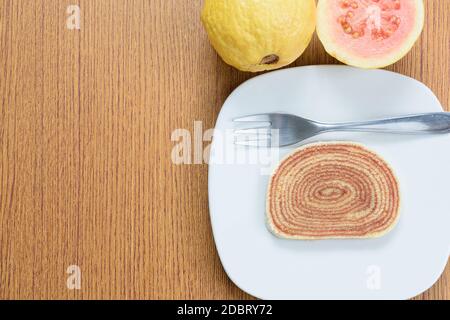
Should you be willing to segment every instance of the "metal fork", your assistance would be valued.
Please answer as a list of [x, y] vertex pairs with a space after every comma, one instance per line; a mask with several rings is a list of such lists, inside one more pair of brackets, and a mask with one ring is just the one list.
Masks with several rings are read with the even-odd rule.
[[232, 121], [239, 123], [253, 124], [251, 127], [241, 128], [235, 130], [235, 144], [248, 146], [261, 147], [281, 147], [295, 144], [306, 139], [325, 132], [336, 131], [346, 131], [390, 133], [401, 134], [439, 134], [450, 133], [450, 112], [441, 112], [439, 113], [430, 113], [410, 115], [401, 117], [391, 118], [360, 122], [338, 123], [323, 123], [314, 121], [290, 114], [274, 113], [252, 115], [236, 118]]

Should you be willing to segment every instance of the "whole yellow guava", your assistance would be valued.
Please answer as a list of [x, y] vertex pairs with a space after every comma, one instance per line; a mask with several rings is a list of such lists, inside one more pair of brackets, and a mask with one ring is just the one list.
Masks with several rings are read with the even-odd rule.
[[212, 44], [215, 49], [225, 62], [243, 71], [256, 72], [281, 68], [295, 61], [304, 51], [310, 42], [315, 29], [316, 15], [316, 7], [315, 0], [205, 0], [202, 15], [202, 21]]

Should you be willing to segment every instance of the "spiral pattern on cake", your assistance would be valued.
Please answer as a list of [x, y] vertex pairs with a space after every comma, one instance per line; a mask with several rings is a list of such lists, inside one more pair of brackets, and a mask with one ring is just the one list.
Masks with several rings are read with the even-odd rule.
[[285, 158], [274, 172], [269, 183], [267, 199], [267, 220], [269, 228], [274, 234], [282, 238], [299, 239], [358, 238], [378, 237], [384, 235], [394, 227], [399, 217], [400, 199], [398, 182], [390, 166], [378, 155], [359, 144], [343, 142], [334, 143], [319, 143], [307, 145], [297, 150]]

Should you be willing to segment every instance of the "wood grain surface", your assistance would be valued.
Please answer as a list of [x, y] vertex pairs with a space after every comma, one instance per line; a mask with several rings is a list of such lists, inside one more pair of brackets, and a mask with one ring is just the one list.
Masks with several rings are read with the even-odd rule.
[[[233, 89], [254, 75], [240, 72], [224, 64], [211, 48], [199, 20], [202, 0], [114, 0], [54, 1], [0, 0], [0, 299], [174, 299], [246, 299], [251, 297], [238, 289], [227, 277], [218, 258], [212, 236], [208, 210], [207, 165], [174, 165], [171, 161], [171, 132], [177, 128], [193, 129], [194, 121], [202, 121], [204, 129], [212, 128], [222, 104]], [[419, 79], [434, 91], [446, 109], [450, 111], [450, 47], [450, 0], [426, 0], [426, 26], [422, 37], [409, 56], [388, 69]], [[307, 51], [294, 65], [327, 64], [337, 62], [328, 56], [316, 38]], [[434, 287], [419, 297], [425, 299], [450, 299], [450, 267], [445, 273]], [[66, 29], [67, 6], [78, 3], [82, 11], [81, 31]], [[81, 290], [68, 290], [66, 269], [71, 265], [78, 265], [82, 272]]]

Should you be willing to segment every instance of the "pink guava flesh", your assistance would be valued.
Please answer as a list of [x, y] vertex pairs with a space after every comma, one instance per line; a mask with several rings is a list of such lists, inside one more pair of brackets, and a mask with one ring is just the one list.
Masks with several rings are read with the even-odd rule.
[[399, 50], [403, 45], [408, 36], [414, 29], [416, 23], [417, 15], [415, 1], [407, 0], [331, 0], [328, 8], [330, 28], [332, 30], [334, 41], [338, 47], [345, 48], [350, 54], [358, 56], [362, 58], [374, 58], [388, 54]]

